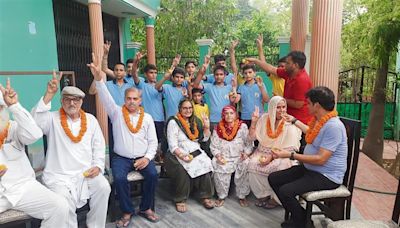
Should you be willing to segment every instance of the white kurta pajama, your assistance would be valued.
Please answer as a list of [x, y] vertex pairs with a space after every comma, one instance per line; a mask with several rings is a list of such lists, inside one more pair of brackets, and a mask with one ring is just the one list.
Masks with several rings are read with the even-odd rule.
[[6, 165], [8, 169], [4, 175], [0, 179], [0, 213], [10, 209], [14, 209], [22, 211], [34, 217], [42, 220], [41, 227], [51, 228], [56, 227], [65, 227], [68, 216], [68, 210], [65, 199], [52, 192], [37, 181], [36, 182], [35, 174], [26, 155], [24, 146], [33, 143], [37, 140], [42, 137], [42, 132], [30, 115], [19, 103], [9, 106], [9, 110], [13, 115], [15, 121], [10, 121], [10, 125], [7, 138], [0, 150], [0, 164]]
[[[232, 173], [236, 172], [234, 177], [236, 193], [239, 199], [244, 199], [250, 192], [249, 182], [247, 168], [249, 159], [241, 161], [241, 152], [250, 155], [253, 147], [253, 142], [248, 139], [248, 129], [246, 124], [242, 123], [234, 139], [230, 141], [220, 138], [215, 129], [212, 135], [210, 148], [211, 152], [214, 156], [212, 162], [214, 169], [213, 179], [214, 179], [215, 186], [219, 199], [225, 199], [228, 195]], [[217, 162], [216, 155], [221, 154], [226, 161], [226, 164], [222, 165]]]
[[257, 140], [259, 141], [258, 147], [252, 155], [251, 155], [248, 167], [249, 179], [251, 190], [258, 199], [264, 198], [270, 196], [276, 201], [279, 202], [279, 201], [269, 184], [268, 179], [269, 174], [281, 170], [286, 169], [292, 166], [293, 162], [288, 158], [280, 159], [282, 158], [274, 159], [268, 164], [264, 166], [261, 166], [259, 160], [261, 156], [272, 156], [271, 148], [274, 147], [291, 151], [298, 151], [300, 146], [301, 130], [294, 125], [290, 123], [285, 122], [281, 134], [275, 138], [270, 138], [267, 133], [266, 125], [268, 118], [270, 118], [272, 131], [274, 133], [276, 132], [275, 127], [277, 105], [281, 100], [286, 101], [281, 97], [275, 96], [270, 100], [268, 113], [264, 113], [257, 122], [255, 131]]
[[[87, 221], [86, 223], [89, 228], [101, 228], [105, 227], [109, 195], [111, 190], [108, 182], [103, 175], [105, 163], [105, 141], [99, 125], [96, 119], [93, 115], [86, 113], [87, 123], [87, 130], [79, 143], [72, 142], [65, 132], [61, 125], [59, 111], [50, 112], [51, 107], [51, 103], [45, 105], [42, 97], [38, 104], [32, 111], [32, 115], [39, 126], [47, 137], [48, 144], [45, 168], [43, 174], [43, 182], [53, 191], [63, 196], [67, 199], [69, 207], [69, 216], [68, 227], [77, 227], [77, 220], [76, 209], [86, 204], [87, 201], [90, 197], [90, 210], [87, 215]], [[74, 136], [79, 135], [81, 120], [73, 121], [68, 117], [67, 122], [69, 128]], [[83, 172], [95, 166], [99, 167], [101, 171], [98, 176], [91, 178], [83, 178]]]
[[[183, 166], [191, 178], [195, 178], [202, 175], [213, 171], [213, 167], [212, 167], [210, 158], [207, 155], [200, 147], [200, 145], [197, 141], [193, 141], [189, 139], [183, 131], [182, 131], [174, 119], [168, 122], [167, 131], [168, 132], [167, 137], [169, 148], [170, 153], [174, 153], [176, 149], [179, 149], [183, 155], [187, 155], [192, 152], [199, 150], [201, 151], [201, 154], [197, 156], [190, 162], [186, 162], [181, 160], [182, 159], [177, 159], [179, 163]], [[204, 142], [208, 140], [209, 136], [205, 136], [203, 139]]]

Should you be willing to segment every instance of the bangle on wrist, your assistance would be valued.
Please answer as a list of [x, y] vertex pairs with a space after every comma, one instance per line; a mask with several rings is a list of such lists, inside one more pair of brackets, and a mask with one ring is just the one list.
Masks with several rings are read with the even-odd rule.
[[294, 156], [295, 152], [291, 152], [290, 159], [291, 160], [295, 160]]

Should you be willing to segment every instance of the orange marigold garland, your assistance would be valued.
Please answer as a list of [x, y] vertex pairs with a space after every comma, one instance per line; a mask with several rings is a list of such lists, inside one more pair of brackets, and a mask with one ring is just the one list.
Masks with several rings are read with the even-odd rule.
[[128, 128], [131, 132], [135, 134], [136, 133], [141, 129], [144, 117], [144, 111], [143, 107], [140, 107], [139, 109], [139, 113], [140, 113], [138, 121], [136, 127], [133, 126], [130, 119], [129, 114], [129, 112], [125, 105], [122, 107], [122, 111], [125, 122]]
[[1, 149], [4, 143], [7, 138], [10, 125], [10, 122], [8, 122], [6, 126], [2, 132], [0, 134], [0, 147]]
[[79, 110], [81, 119], [80, 130], [78, 136], [74, 136], [68, 126], [67, 120], [67, 116], [63, 108], [62, 108], [59, 110], [60, 114], [61, 125], [63, 129], [66, 134], [71, 140], [72, 142], [77, 143], [81, 141], [83, 137], [87, 130], [87, 120], [85, 112], [81, 109], [80, 112]]
[[238, 130], [239, 130], [240, 125], [241, 125], [239, 120], [235, 120], [233, 124], [232, 132], [229, 134], [228, 134], [224, 125], [224, 121], [220, 121], [218, 127], [220, 128], [222, 135], [222, 136], [225, 140], [229, 141], [233, 140], [236, 135]]
[[189, 138], [189, 139], [193, 141], [199, 137], [199, 130], [198, 130], [196, 122], [194, 122], [194, 127], [193, 125], [194, 132], [192, 133], [189, 125], [185, 119], [184, 119], [180, 113], [178, 113], [177, 116], [178, 119], [181, 124], [185, 130], [186, 134]]
[[305, 139], [307, 143], [308, 144], [312, 144], [312, 143], [319, 133], [319, 132], [326, 122], [330, 119], [334, 117], [338, 116], [338, 112], [335, 110], [333, 110], [321, 118], [318, 122], [318, 124], [316, 124], [316, 119], [314, 116], [312, 119], [308, 124], [309, 128], [307, 132], [306, 131]]
[[283, 126], [284, 128], [285, 121], [282, 119], [279, 124], [277, 129], [276, 130], [274, 134], [272, 131], [271, 124], [269, 116], [266, 118], [268, 118], [266, 122], [267, 122], [266, 124], [266, 128], [268, 137], [272, 138], [273, 139], [277, 138], [283, 131]]

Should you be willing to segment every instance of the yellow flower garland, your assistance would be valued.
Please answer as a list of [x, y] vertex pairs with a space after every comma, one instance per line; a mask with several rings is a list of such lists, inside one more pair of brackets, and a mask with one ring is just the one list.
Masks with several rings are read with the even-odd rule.
[[136, 127], [133, 127], [129, 116], [129, 112], [125, 105], [122, 107], [122, 111], [125, 122], [128, 128], [131, 132], [135, 134], [136, 133], [141, 129], [144, 117], [144, 110], [141, 106], [139, 109], [140, 114], [139, 119], [137, 123]]
[[312, 143], [319, 133], [319, 132], [325, 123], [330, 119], [334, 117], [338, 116], [338, 112], [335, 110], [332, 111], [322, 117], [318, 122], [318, 124], [316, 124], [316, 119], [314, 116], [312, 119], [308, 124], [309, 128], [307, 132], [306, 131], [305, 139], [307, 143], [308, 144], [312, 144]]
[[87, 130], [87, 120], [85, 112], [81, 109], [80, 112], [79, 110], [81, 119], [80, 130], [78, 136], [74, 136], [68, 126], [67, 120], [67, 116], [63, 108], [62, 107], [59, 111], [60, 113], [60, 117], [61, 125], [63, 129], [66, 134], [71, 140], [72, 142], [77, 143], [81, 141], [83, 137]]

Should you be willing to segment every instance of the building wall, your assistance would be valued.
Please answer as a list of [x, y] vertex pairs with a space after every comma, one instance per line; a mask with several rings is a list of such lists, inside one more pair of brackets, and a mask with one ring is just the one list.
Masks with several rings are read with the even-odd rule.
[[[51, 0], [2, 0], [0, 4], [0, 71], [49, 71], [53, 69], [58, 69], [56, 39], [54, 25], [53, 9]], [[49, 75], [27, 75], [25, 76], [11, 76], [11, 82], [13, 86], [19, 94], [20, 101], [25, 107], [29, 109], [34, 106], [38, 100], [43, 94], [46, 87], [46, 83], [52, 77]], [[0, 75], [0, 83], [4, 84], [7, 77]], [[59, 108], [58, 102], [55, 102], [53, 108]], [[60, 99], [56, 97], [57, 101]]]

